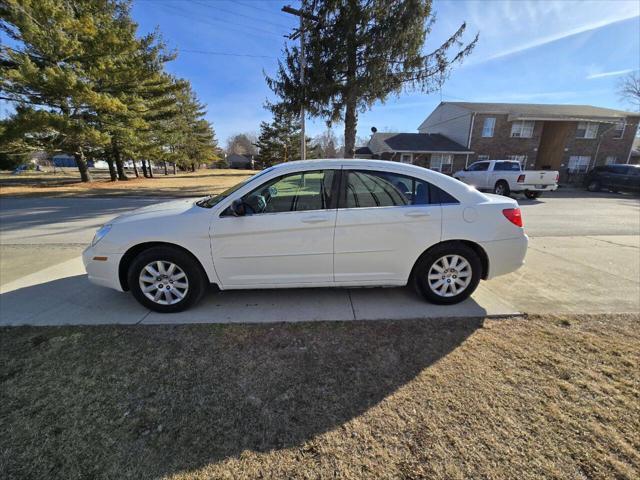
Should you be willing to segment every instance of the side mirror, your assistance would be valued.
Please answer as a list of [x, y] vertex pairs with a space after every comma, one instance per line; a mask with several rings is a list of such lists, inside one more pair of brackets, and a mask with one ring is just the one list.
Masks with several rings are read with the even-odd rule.
[[232, 203], [230, 207], [232, 214], [237, 217], [241, 216], [244, 216], [246, 213], [244, 202], [240, 199], [235, 199]]

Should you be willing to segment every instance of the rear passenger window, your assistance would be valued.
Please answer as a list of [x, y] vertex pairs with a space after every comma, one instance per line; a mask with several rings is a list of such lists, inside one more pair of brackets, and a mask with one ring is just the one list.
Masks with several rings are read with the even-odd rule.
[[494, 166], [494, 171], [520, 171], [520, 167], [519, 163], [515, 162], [496, 162]]
[[438, 204], [444, 199], [457, 203], [455, 199], [438, 188], [425, 181], [411, 177], [394, 173], [374, 171], [345, 171], [345, 190], [344, 208], [362, 208], [417, 205]]

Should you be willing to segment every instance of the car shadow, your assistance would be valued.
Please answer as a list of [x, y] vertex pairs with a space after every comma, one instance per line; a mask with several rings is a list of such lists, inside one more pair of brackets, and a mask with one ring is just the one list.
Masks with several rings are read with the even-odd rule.
[[[331, 288], [215, 291], [208, 292], [199, 304], [186, 311], [172, 314], [161, 314], [152, 312], [138, 304], [130, 293], [124, 293], [91, 284], [84, 273], [33, 284], [0, 286], [0, 325], [78, 325], [133, 324], [238, 323], [379, 320], [461, 317], [482, 317], [488, 314], [487, 309], [472, 297], [456, 305], [435, 305], [427, 302], [411, 288], [365, 288], [359, 289]], [[497, 306], [492, 307], [506, 309], [503, 313], [513, 312], [506, 306]], [[473, 297], [483, 298], [483, 293], [479, 290]]]
[[[342, 427], [348, 436], [348, 423], [391, 396], [459, 346], [484, 324], [481, 318], [430, 321], [328, 322], [297, 324], [243, 325], [118, 326], [46, 328], [23, 327], [0, 354], [0, 377], [6, 380], [11, 394], [0, 408], [8, 425], [4, 469], [9, 476], [19, 471], [22, 475], [46, 471], [51, 478], [82, 476], [133, 478], [156, 478], [194, 471], [250, 451], [259, 453], [295, 448], [303, 455], [319, 455], [314, 443], [316, 436]], [[11, 425], [19, 417], [20, 424]]]

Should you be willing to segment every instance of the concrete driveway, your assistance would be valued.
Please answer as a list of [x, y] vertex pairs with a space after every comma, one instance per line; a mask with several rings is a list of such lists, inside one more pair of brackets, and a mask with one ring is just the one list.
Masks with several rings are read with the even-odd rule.
[[525, 267], [515, 273], [483, 283], [472, 298], [456, 306], [444, 307], [427, 304], [409, 289], [321, 289], [212, 292], [194, 309], [175, 315], [159, 315], [144, 309], [131, 296], [88, 284], [78, 255], [97, 227], [119, 213], [160, 200], [139, 198], [69, 199], [0, 199], [0, 325], [21, 325], [136, 323], [247, 322], [424, 318], [509, 315], [519, 313], [578, 312], [640, 312], [640, 198], [625, 195], [593, 194], [575, 191], [557, 193], [534, 201], [520, 200], [531, 243]]

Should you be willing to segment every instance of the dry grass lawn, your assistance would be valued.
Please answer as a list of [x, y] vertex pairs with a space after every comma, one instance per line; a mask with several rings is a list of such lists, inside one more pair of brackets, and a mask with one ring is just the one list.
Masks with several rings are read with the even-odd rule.
[[91, 171], [95, 181], [88, 183], [81, 183], [77, 169], [67, 168], [55, 173], [30, 171], [14, 175], [9, 172], [0, 172], [0, 196], [28, 197], [39, 196], [65, 197], [102, 196], [119, 196], [123, 195], [148, 196], [202, 196], [212, 193], [218, 193], [238, 183], [257, 171], [248, 170], [222, 169], [201, 169], [196, 172], [166, 176], [156, 171], [154, 178], [135, 177], [132, 172], [128, 172], [129, 181], [110, 182], [107, 171]]
[[469, 320], [243, 325], [135, 326], [0, 329], [0, 474], [1, 478], [170, 478], [175, 479], [228, 478], [465, 478], [572, 479], [640, 478], [640, 315], [516, 318], [504, 320]]

